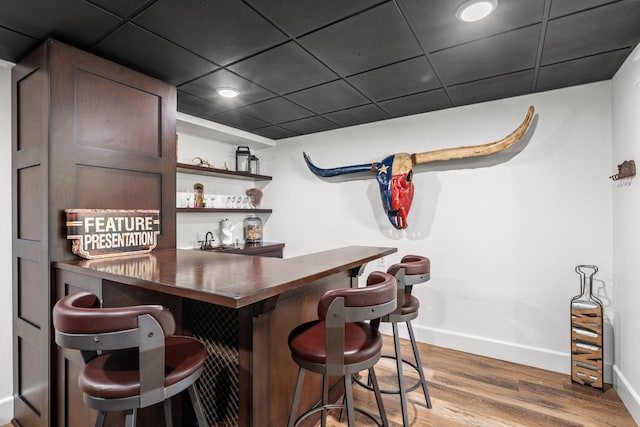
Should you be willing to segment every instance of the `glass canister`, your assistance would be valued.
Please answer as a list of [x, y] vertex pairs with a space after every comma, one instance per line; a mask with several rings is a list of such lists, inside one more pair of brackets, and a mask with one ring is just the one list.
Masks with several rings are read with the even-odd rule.
[[244, 230], [244, 238], [246, 243], [256, 243], [262, 241], [262, 222], [261, 218], [256, 215], [250, 215], [245, 218], [243, 222]]

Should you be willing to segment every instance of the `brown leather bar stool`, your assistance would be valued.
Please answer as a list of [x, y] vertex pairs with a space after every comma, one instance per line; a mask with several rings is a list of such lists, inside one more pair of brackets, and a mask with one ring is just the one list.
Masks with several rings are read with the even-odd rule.
[[[300, 366], [287, 427], [293, 427], [314, 413], [321, 412], [321, 426], [326, 427], [326, 415], [328, 410], [346, 408], [350, 427], [355, 426], [355, 411], [362, 413], [379, 425], [388, 426], [387, 418], [373, 367], [381, 356], [382, 338], [377, 329], [365, 321], [383, 316], [393, 311], [396, 306], [396, 280], [392, 275], [382, 272], [373, 272], [367, 277], [367, 287], [330, 290], [325, 293], [318, 303], [318, 320], [305, 323], [295, 328], [289, 335], [289, 345], [293, 360]], [[368, 368], [380, 413], [380, 420], [370, 413], [362, 409], [354, 407], [352, 392], [352, 374]], [[318, 373], [323, 375], [322, 402], [296, 418], [305, 370]], [[345, 404], [328, 404], [328, 376], [344, 376]]]
[[78, 381], [86, 405], [99, 411], [95, 426], [104, 426], [107, 411], [125, 411], [126, 426], [134, 427], [138, 408], [143, 408], [163, 401], [166, 426], [172, 426], [170, 398], [188, 388], [199, 427], [208, 425], [195, 385], [202, 371], [206, 356], [204, 343], [190, 337], [174, 335], [175, 321], [171, 312], [159, 305], [143, 305], [113, 308], [100, 308], [97, 296], [88, 292], [81, 292], [61, 298], [52, 309], [56, 343], [64, 348], [80, 350], [85, 361], [85, 365], [80, 373]]
[[[399, 304], [393, 312], [371, 322], [377, 327], [380, 321], [392, 323], [395, 356], [381, 356], [395, 359], [396, 363], [399, 388], [395, 390], [380, 390], [383, 393], [400, 395], [401, 407], [404, 426], [409, 426], [409, 421], [407, 407], [407, 393], [421, 386], [428, 409], [432, 407], [427, 384], [424, 374], [420, 357], [411, 323], [418, 315], [420, 303], [418, 299], [411, 294], [413, 285], [426, 282], [430, 279], [430, 260], [426, 257], [415, 255], [407, 255], [402, 258], [400, 263], [394, 264], [388, 268], [387, 272], [395, 277], [397, 282], [397, 297]], [[402, 322], [406, 324], [414, 354], [415, 364], [411, 361], [402, 358], [400, 346], [400, 339], [397, 325]], [[419, 382], [407, 388], [404, 380], [403, 363], [412, 367], [419, 374]], [[359, 384], [364, 385], [359, 380]]]

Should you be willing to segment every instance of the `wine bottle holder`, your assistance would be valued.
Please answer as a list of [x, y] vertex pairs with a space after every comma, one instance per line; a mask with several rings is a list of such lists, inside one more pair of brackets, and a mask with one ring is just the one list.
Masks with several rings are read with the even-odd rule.
[[[603, 389], [603, 317], [602, 302], [593, 293], [593, 277], [598, 270], [597, 266], [585, 265], [580, 265], [575, 268], [580, 277], [581, 293], [571, 299], [571, 377], [573, 382], [599, 389]], [[587, 280], [585, 269], [591, 269], [592, 271]]]

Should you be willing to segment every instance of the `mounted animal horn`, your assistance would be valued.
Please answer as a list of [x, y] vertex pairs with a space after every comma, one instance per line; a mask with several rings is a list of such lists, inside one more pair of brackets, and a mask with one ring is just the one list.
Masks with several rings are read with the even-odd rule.
[[398, 153], [387, 157], [380, 162], [327, 169], [320, 168], [314, 165], [307, 154], [303, 153], [304, 158], [310, 170], [319, 177], [331, 177], [346, 174], [364, 172], [374, 172], [379, 185], [383, 206], [390, 222], [396, 229], [403, 229], [407, 227], [407, 218], [413, 197], [414, 189], [412, 178], [414, 165], [423, 164], [439, 161], [468, 158], [490, 155], [507, 149], [523, 137], [530, 125], [534, 114], [534, 107], [530, 106], [523, 122], [510, 134], [504, 138], [494, 142], [480, 145], [459, 147], [412, 154]]

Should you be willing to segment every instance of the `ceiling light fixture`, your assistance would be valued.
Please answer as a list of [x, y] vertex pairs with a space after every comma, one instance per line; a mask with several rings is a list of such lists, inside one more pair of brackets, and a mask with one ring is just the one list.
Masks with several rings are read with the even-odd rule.
[[239, 92], [236, 90], [232, 88], [228, 88], [224, 87], [226, 88], [220, 88], [216, 89], [216, 92], [221, 96], [227, 98], [233, 98], [237, 96], [238, 96]]
[[462, 4], [456, 11], [456, 17], [460, 20], [466, 22], [473, 22], [478, 21], [486, 17], [497, 8], [497, 0], [469, 0]]

